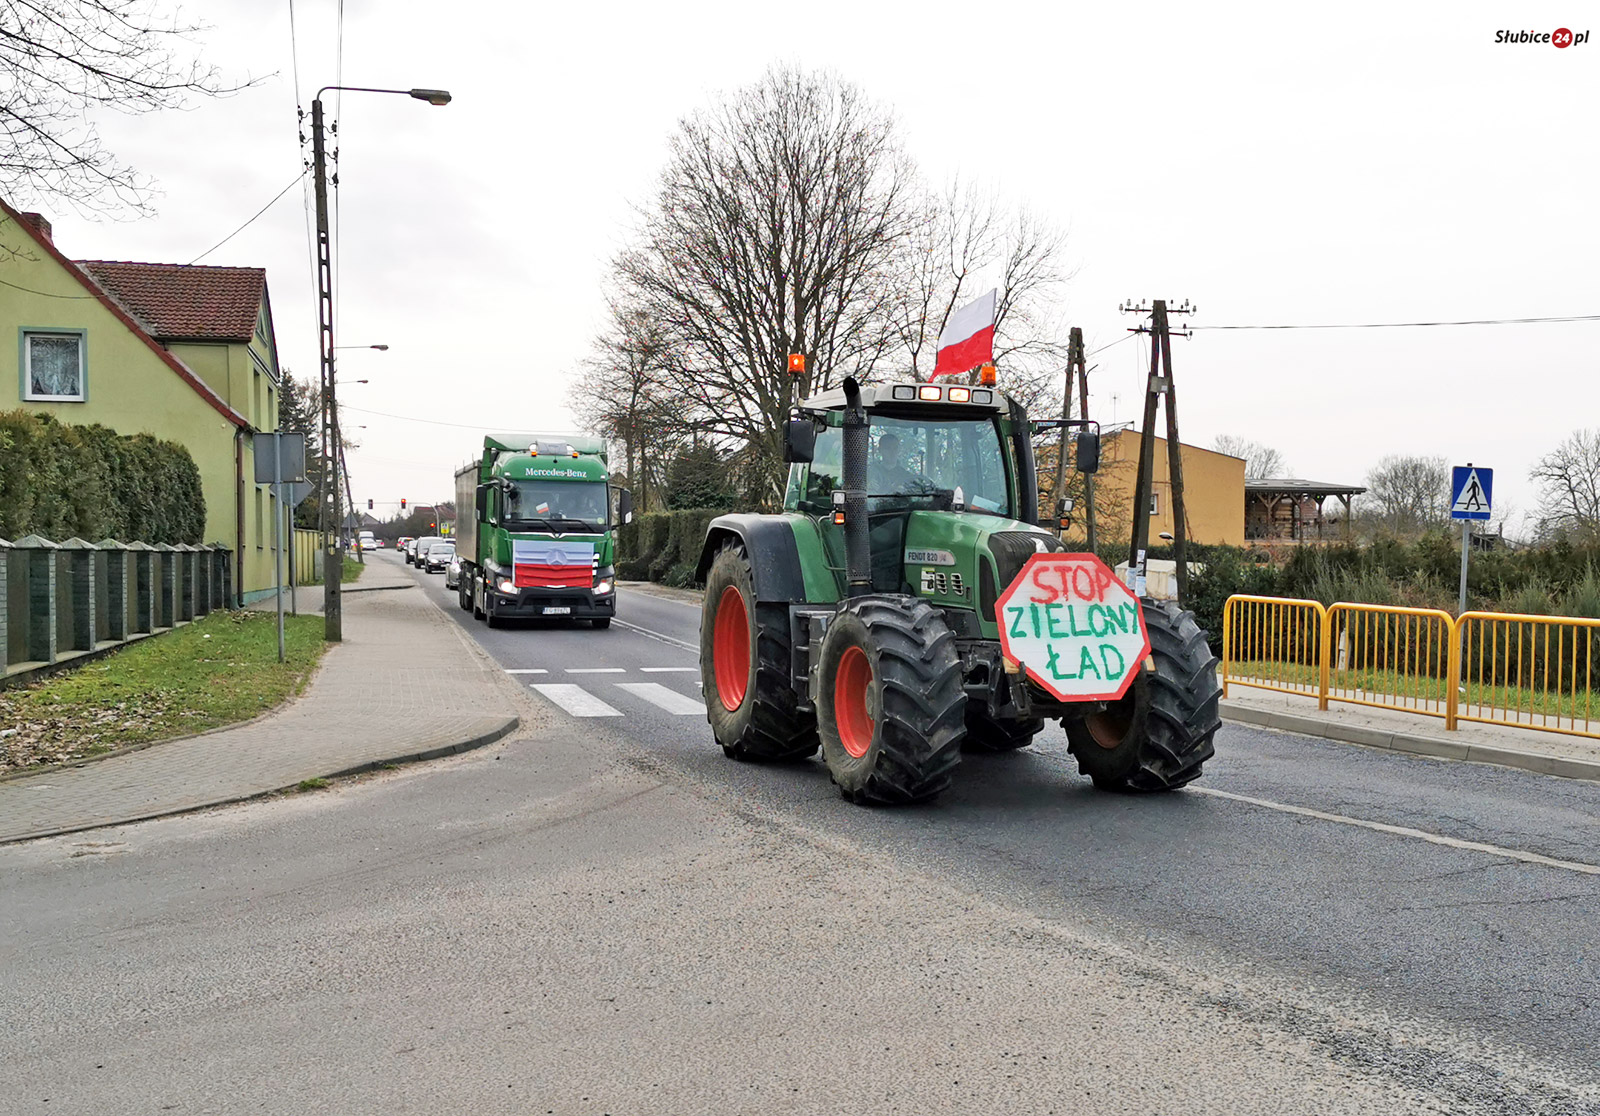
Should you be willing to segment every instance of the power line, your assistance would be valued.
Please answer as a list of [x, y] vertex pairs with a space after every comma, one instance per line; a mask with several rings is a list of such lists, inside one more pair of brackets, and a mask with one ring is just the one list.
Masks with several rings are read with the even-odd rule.
[[1600, 321], [1600, 314], [1544, 317], [1439, 321], [1361, 323], [1252, 324], [1248, 325], [1204, 325], [1190, 324], [1186, 328], [1194, 330], [1260, 330], [1392, 328], [1538, 324], [1589, 321]]
[[97, 295], [66, 295], [36, 290], [0, 279], [0, 285], [38, 296], [68, 300], [85, 300], [98, 299]]
[[400, 415], [368, 409], [340, 403], [340, 408], [363, 414], [379, 416], [397, 420], [464, 429], [483, 430], [483, 423], [472, 424], [456, 423], [441, 420], [420, 418]]
[[229, 234], [211, 248], [196, 257], [183, 266], [192, 266], [221, 247], [260, 217], [295, 186], [305, 176], [306, 172], [303, 168], [300, 174], [288, 184], [265, 205], [244, 223]]

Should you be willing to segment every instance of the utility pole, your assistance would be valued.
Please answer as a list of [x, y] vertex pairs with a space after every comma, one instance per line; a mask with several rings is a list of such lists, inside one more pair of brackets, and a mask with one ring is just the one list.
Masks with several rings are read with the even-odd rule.
[[341, 586], [343, 561], [341, 493], [337, 473], [339, 458], [333, 342], [333, 299], [323, 109], [320, 95], [312, 103], [312, 134], [316, 219], [320, 368], [322, 383], [321, 433], [325, 456], [324, 469], [336, 471], [327, 485], [329, 500], [321, 504], [324, 556], [324, 594], [325, 640], [342, 641], [342, 615]]
[[1171, 362], [1169, 314], [1194, 313], [1194, 308], [1186, 302], [1180, 307], [1168, 307], [1166, 300], [1154, 300], [1149, 307], [1123, 304], [1122, 311], [1151, 315], [1149, 327], [1137, 327], [1132, 331], [1152, 334], [1151, 362], [1140, 434], [1140, 451], [1134, 491], [1133, 536], [1130, 548], [1129, 571], [1134, 591], [1143, 594], [1148, 544], [1150, 506], [1153, 487], [1153, 458], [1157, 403], [1162, 395], [1166, 395], [1168, 461], [1174, 524], [1175, 562], [1180, 602], [1186, 599], [1188, 584], [1186, 557], [1186, 511], [1184, 506], [1181, 454]]
[[[1062, 418], [1064, 424], [1070, 421], [1075, 377], [1080, 390], [1082, 408], [1080, 418], [1088, 420], [1087, 373], [1085, 367], [1083, 336], [1081, 327], [1072, 327], [1069, 332], [1068, 359], [1065, 373]], [[1053, 495], [1058, 504], [1065, 493], [1069, 439], [1069, 428], [1064, 425], [1061, 432]], [[1093, 553], [1096, 545], [1092, 474], [1084, 474], [1086, 518], [1088, 549]]]

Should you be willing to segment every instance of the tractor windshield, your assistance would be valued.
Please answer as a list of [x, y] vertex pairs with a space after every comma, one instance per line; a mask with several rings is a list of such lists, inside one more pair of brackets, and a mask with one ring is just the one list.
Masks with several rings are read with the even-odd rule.
[[[867, 480], [870, 512], [921, 507], [949, 507], [958, 499], [968, 509], [1011, 517], [1012, 506], [1000, 432], [993, 421], [892, 418], [874, 413], [871, 419]], [[807, 510], [827, 510], [833, 491], [842, 486], [842, 429], [834, 425], [819, 430], [812, 462], [806, 468], [804, 489], [792, 489], [789, 504]]]

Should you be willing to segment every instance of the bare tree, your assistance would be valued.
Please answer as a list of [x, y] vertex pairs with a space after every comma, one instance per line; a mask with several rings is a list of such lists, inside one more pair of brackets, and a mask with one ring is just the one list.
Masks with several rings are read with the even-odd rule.
[[[892, 119], [847, 82], [777, 67], [706, 112], [681, 120], [655, 200], [645, 213], [640, 243], [614, 261], [623, 296], [661, 330], [664, 341], [661, 382], [690, 404], [707, 433], [759, 456], [776, 498], [781, 467], [780, 423], [787, 405], [848, 375], [867, 376], [892, 343], [894, 289], [885, 281], [907, 232], [912, 172], [896, 141]], [[808, 355], [807, 373], [791, 380], [786, 367], [790, 352]]]
[[665, 484], [667, 465], [689, 440], [694, 421], [683, 401], [672, 394], [662, 381], [668, 355], [663, 331], [642, 309], [613, 298], [609, 306], [609, 326], [593, 343], [593, 353], [570, 395], [570, 405], [587, 427], [623, 445], [623, 468], [641, 512], [659, 503]]
[[902, 256], [898, 313], [895, 322], [896, 339], [912, 377], [922, 379], [935, 367], [937, 340], [952, 313], [992, 286], [997, 289], [995, 356], [1007, 390], [1033, 412], [1059, 401], [1065, 354], [1064, 330], [1051, 312], [1069, 276], [1064, 263], [1065, 235], [1024, 208], [1007, 208], [991, 193], [955, 181], [938, 197], [923, 196], [918, 202]]
[[1372, 527], [1398, 535], [1414, 535], [1449, 524], [1451, 469], [1444, 457], [1390, 455], [1381, 459], [1367, 476], [1368, 493], [1357, 499], [1356, 508], [1361, 517]]
[[151, 182], [104, 147], [90, 115], [93, 109], [104, 107], [134, 114], [184, 107], [193, 96], [223, 96], [246, 86], [224, 83], [217, 69], [196, 59], [193, 39], [204, 27], [161, 12], [160, 0], [0, 0], [0, 191], [23, 203], [48, 198], [86, 211], [124, 206], [148, 212]]
[[1530, 472], [1530, 478], [1540, 483], [1541, 498], [1538, 533], [1542, 539], [1563, 538], [1576, 543], [1600, 542], [1600, 428], [1576, 430], [1556, 448], [1542, 458]]
[[1213, 442], [1212, 449], [1223, 454], [1244, 459], [1246, 463], [1246, 480], [1285, 476], [1289, 469], [1282, 454], [1276, 449], [1240, 436], [1224, 434], [1217, 437]]

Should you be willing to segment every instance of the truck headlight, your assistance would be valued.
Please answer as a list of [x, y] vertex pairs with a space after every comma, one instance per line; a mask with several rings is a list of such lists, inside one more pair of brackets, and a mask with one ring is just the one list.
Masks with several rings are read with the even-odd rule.
[[503, 579], [498, 582], [498, 588], [500, 592], [511, 595], [515, 595], [517, 591], [513, 581], [508, 579]]
[[612, 580], [609, 577], [601, 580], [596, 584], [595, 591], [596, 595], [605, 595], [611, 593], [613, 586]]

